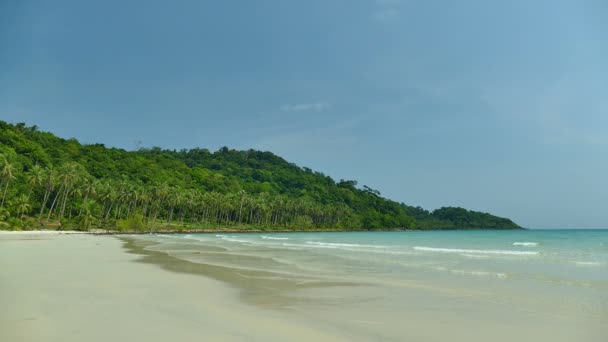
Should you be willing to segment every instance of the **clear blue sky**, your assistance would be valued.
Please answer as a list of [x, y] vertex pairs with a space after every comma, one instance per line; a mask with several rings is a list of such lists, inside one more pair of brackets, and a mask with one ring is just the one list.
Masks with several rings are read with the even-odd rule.
[[239, 149], [253, 148], [272, 151], [291, 161], [337, 178], [355, 179], [396, 200], [431, 209], [451, 205], [495, 213], [532, 228], [608, 228], [608, 1], [536, 1], [331, 0], [105, 1], [58, 0], [50, 1], [1, 0], [0, 5], [0, 119], [36, 125], [61, 136], [130, 149], [139, 141], [144, 145], [178, 149], [200, 146], [214, 150], [224, 145]]

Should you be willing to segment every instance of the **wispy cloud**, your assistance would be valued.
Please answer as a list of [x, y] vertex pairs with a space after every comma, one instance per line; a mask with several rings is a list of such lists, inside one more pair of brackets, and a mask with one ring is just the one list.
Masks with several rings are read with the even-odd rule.
[[287, 112], [308, 111], [323, 111], [330, 108], [332, 106], [326, 102], [315, 102], [314, 103], [310, 103], [288, 104], [284, 104], [280, 107], [281, 111]]

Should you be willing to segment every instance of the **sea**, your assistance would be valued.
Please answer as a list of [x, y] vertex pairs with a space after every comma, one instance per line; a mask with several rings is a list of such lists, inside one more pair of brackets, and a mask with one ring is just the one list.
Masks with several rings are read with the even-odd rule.
[[167, 259], [161, 266], [173, 271], [198, 273], [224, 282], [236, 291], [243, 303], [265, 310], [273, 310], [327, 330], [338, 331], [354, 340], [469, 341], [608, 341], [608, 230], [462, 230], [458, 231], [254, 233], [198, 234], [156, 234], [132, 236], [141, 254], [166, 255]]

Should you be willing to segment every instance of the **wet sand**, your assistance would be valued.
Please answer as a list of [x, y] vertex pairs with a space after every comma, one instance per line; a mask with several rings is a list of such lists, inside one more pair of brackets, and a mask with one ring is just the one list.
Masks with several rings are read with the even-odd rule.
[[[473, 282], [466, 292], [444, 284], [423, 283], [416, 280], [380, 285], [354, 278], [348, 279], [317, 274], [306, 276], [272, 271], [248, 270], [187, 261], [153, 249], [147, 239], [79, 234], [0, 234], [0, 341], [201, 341], [354, 341], [382, 340], [388, 341], [602, 341], [606, 331], [599, 322], [602, 318], [576, 320], [558, 313], [526, 310], [512, 301], [506, 303], [487, 296]], [[258, 262], [250, 255], [238, 255], [232, 262], [238, 265]], [[202, 258], [210, 258], [214, 254], [213, 246], [197, 246]], [[191, 254], [188, 244], [179, 246]]]
[[279, 311], [261, 310], [257, 307], [244, 304], [238, 300], [237, 290], [210, 278], [184, 273], [168, 272], [155, 265], [136, 262], [138, 255], [127, 253], [123, 247], [124, 242], [114, 237], [84, 235], [30, 234], [25, 235], [3, 234], [0, 239], [0, 341], [18, 342], [23, 341], [149, 341], [251, 341], [283, 340], [287, 337], [293, 340], [343, 340], [336, 332], [324, 331], [284, 319]]

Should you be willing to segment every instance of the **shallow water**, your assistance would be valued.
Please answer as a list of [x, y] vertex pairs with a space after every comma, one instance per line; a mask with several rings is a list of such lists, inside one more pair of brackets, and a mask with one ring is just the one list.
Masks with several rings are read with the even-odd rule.
[[519, 231], [457, 231], [401, 232], [223, 234], [151, 235], [134, 237], [142, 253], [162, 253], [182, 261], [188, 266], [164, 263], [165, 268], [175, 271], [199, 273], [222, 280], [241, 289], [242, 298], [246, 303], [288, 311], [314, 324], [327, 325], [332, 329], [341, 329], [354, 337], [398, 340], [406, 335], [417, 340], [439, 340], [449, 337], [453, 340], [509, 340], [513, 337], [529, 339], [556, 340], [601, 341], [608, 333], [608, 231], [588, 230]]

